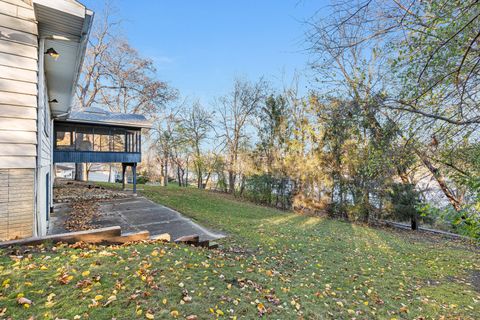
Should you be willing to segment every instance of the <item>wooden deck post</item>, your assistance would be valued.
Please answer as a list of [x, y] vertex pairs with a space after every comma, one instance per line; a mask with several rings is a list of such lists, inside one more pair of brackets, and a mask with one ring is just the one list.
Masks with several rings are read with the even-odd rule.
[[122, 190], [125, 190], [126, 186], [125, 176], [126, 170], [126, 164], [124, 163], [122, 163]]
[[133, 194], [136, 195], [137, 179], [137, 173], [136, 171], [137, 163], [133, 163], [132, 167], [133, 177]]

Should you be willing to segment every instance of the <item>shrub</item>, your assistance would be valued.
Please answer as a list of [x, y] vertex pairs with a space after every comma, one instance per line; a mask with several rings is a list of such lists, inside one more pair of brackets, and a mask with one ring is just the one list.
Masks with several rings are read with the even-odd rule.
[[137, 179], [137, 184], [144, 184], [148, 182], [149, 182], [149, 181], [148, 177], [144, 176], [138, 176]]
[[427, 217], [431, 219], [435, 222], [439, 221], [446, 224], [452, 232], [471, 237], [476, 239], [480, 239], [480, 218], [477, 211], [466, 208], [459, 211], [454, 210], [452, 207], [437, 208], [429, 204], [422, 204], [418, 209], [422, 217]]

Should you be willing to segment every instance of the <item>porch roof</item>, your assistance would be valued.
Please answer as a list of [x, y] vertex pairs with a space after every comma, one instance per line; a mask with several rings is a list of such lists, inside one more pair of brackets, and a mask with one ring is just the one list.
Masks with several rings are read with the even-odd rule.
[[88, 109], [83, 111], [72, 111], [66, 119], [61, 121], [89, 124], [116, 126], [135, 128], [151, 128], [152, 124], [145, 116], [137, 114], [130, 114], [111, 112], [95, 107], [92, 107]]

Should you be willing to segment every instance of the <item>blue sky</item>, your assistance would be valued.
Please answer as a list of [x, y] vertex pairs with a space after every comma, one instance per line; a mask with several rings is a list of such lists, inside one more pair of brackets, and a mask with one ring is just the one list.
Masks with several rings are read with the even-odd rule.
[[[280, 88], [284, 80], [289, 81], [295, 71], [306, 72], [308, 56], [305, 51], [304, 34], [307, 28], [303, 22], [327, 4], [324, 0], [276, 0], [218, 1], [144, 0], [112, 0], [120, 18], [125, 20], [123, 29], [131, 43], [143, 56], [151, 58], [157, 66], [159, 78], [166, 81], [179, 90], [182, 96], [197, 99], [207, 105], [215, 98], [226, 93], [230, 90], [234, 78], [238, 76], [254, 80], [264, 75], [267, 80], [271, 81], [273, 87]], [[83, 0], [83, 4], [99, 13], [104, 1], [94, 0]]]

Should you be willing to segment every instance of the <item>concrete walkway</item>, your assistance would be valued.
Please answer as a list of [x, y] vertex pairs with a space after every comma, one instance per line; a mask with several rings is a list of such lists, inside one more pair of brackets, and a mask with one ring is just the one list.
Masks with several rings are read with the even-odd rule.
[[[148, 230], [151, 235], [155, 235], [165, 233], [170, 233], [172, 240], [188, 235], [198, 234], [201, 240], [214, 240], [226, 237], [223, 234], [211, 231], [205, 228], [180, 214], [179, 212], [153, 202], [141, 196], [129, 196], [129, 197], [103, 201], [98, 201], [100, 214], [92, 223], [97, 227], [120, 226], [123, 233], [135, 232], [139, 231]], [[53, 217], [49, 233], [55, 233], [64, 232], [61, 227], [62, 223], [61, 215], [68, 215], [68, 209], [64, 207], [64, 212], [57, 217]]]

